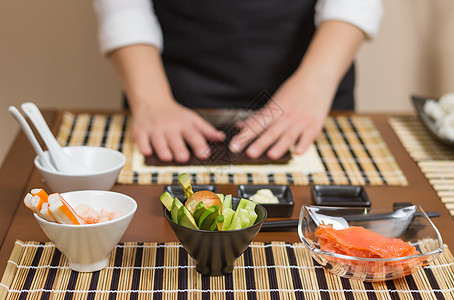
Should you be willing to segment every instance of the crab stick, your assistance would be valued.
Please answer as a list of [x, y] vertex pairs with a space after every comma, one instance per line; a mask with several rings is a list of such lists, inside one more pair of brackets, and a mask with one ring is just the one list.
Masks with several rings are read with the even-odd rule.
[[48, 200], [48, 194], [42, 189], [32, 189], [30, 193], [32, 196], [36, 196], [39, 197], [39, 201], [37, 204], [37, 208], [40, 210], [42, 206], [42, 204], [47, 202]]
[[38, 214], [39, 214], [39, 210], [38, 208], [33, 206], [32, 202], [33, 202], [32, 200], [34, 197], [36, 197], [29, 193], [28, 192], [24, 199], [24, 203], [29, 209]]
[[[30, 193], [35, 197], [32, 199], [36, 199], [36, 197], [39, 197], [39, 201], [36, 204], [37, 209], [39, 209], [39, 212], [40, 216], [49, 221], [57, 222], [55, 218], [54, 218], [49, 210], [48, 198], [48, 194], [42, 189], [32, 189]], [[34, 202], [33, 200], [32, 203]]]
[[49, 209], [49, 204], [50, 203], [47, 202], [43, 203], [41, 208], [40, 213], [39, 215], [43, 218], [48, 221], [54, 222], [58, 222], [57, 221], [53, 216]]
[[41, 217], [48, 221], [56, 222], [56, 219], [54, 218], [49, 210], [49, 206], [47, 200], [47, 193], [41, 190], [43, 192], [35, 193], [33, 189], [32, 192], [27, 194], [24, 199], [24, 204], [31, 210], [37, 214]]
[[49, 209], [52, 215], [59, 223], [66, 224], [75, 224], [77, 225], [82, 224], [86, 224], [85, 220], [77, 214], [75, 210], [63, 199], [59, 193], [56, 193], [49, 195], [48, 200], [49, 205]]

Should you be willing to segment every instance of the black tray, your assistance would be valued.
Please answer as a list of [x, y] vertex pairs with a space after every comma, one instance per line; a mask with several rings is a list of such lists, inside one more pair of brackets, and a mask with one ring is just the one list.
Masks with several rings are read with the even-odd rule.
[[293, 198], [291, 191], [289, 186], [283, 185], [238, 185], [237, 188], [237, 193], [238, 197], [249, 199], [253, 195], [260, 189], [270, 189], [273, 193], [279, 200], [279, 203], [273, 204], [261, 204], [267, 211], [268, 217], [290, 217], [292, 214], [294, 205]]
[[311, 188], [311, 195], [313, 200], [316, 205], [323, 206], [350, 207], [370, 207], [370, 202], [364, 187], [360, 186], [336, 185], [312, 185]]
[[435, 125], [435, 121], [426, 114], [424, 110], [424, 105], [427, 101], [432, 100], [436, 100], [433, 98], [427, 98], [415, 96], [412, 96], [411, 98], [413, 106], [418, 116], [422, 122], [432, 135], [438, 140], [448, 145], [453, 146], [454, 144], [454, 140], [451, 140], [444, 137], [439, 134], [439, 130], [438, 129]]

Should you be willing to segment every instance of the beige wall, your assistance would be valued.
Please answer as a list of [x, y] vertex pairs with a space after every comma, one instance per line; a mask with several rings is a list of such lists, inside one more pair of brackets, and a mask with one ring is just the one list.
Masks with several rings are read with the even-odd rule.
[[[0, 162], [2, 161], [13, 139], [18, 131], [18, 127], [6, 110], [9, 105], [18, 105], [25, 101], [33, 101], [42, 108], [121, 108], [120, 87], [111, 66], [98, 52], [96, 37], [96, 25], [91, 1], [72, 1], [50, 0], [42, 1], [6, 0], [0, 2], [0, 138]], [[384, 0], [386, 11], [379, 36], [373, 41], [364, 45], [359, 54], [358, 61], [357, 107], [359, 111], [411, 111], [408, 96], [412, 93], [437, 96], [454, 90], [454, 18], [450, 17], [454, 8], [454, 2], [450, 0]]]

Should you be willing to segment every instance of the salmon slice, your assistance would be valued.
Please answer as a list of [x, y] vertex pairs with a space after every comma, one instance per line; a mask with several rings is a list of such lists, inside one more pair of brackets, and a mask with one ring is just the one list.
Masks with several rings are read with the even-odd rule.
[[388, 238], [383, 236], [363, 227], [355, 226], [339, 230], [335, 230], [332, 226], [320, 225], [314, 234], [318, 237], [321, 250], [350, 256], [366, 258], [390, 258], [401, 257], [419, 254], [415, 247], [407, 243], [400, 239], [392, 238]]

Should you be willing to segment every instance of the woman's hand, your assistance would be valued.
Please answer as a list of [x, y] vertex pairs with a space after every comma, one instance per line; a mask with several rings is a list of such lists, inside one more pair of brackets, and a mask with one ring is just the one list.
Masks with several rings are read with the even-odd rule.
[[207, 144], [207, 140], [224, 140], [224, 134], [218, 131], [194, 112], [177, 103], [173, 97], [163, 66], [159, 50], [153, 46], [137, 44], [121, 48], [109, 54], [118, 73], [129, 102], [133, 117], [133, 135], [141, 153], [145, 155], [150, 155], [154, 152], [163, 161], [187, 162], [190, 157], [188, 146], [192, 149], [196, 156], [201, 159], [208, 158], [210, 154], [210, 150]]
[[199, 159], [207, 159], [211, 153], [206, 140], [217, 141], [222, 141], [225, 137], [223, 132], [217, 130], [193, 111], [175, 102], [164, 106], [154, 105], [147, 103], [140, 107], [135, 108], [133, 114], [133, 122], [132, 129], [133, 135], [141, 153], [145, 155], [151, 155], [154, 151], [161, 161], [171, 161], [184, 162], [188, 161], [190, 157], [188, 145]]
[[259, 137], [246, 150], [246, 154], [252, 158], [258, 157], [271, 147], [266, 153], [269, 158], [276, 159], [280, 157], [295, 144], [294, 153], [298, 154], [303, 153], [316, 137], [321, 130], [325, 119], [328, 113], [338, 85], [351, 63], [365, 36], [361, 30], [353, 25], [340, 21], [330, 20], [321, 23], [299, 67], [283, 84], [265, 106], [245, 121], [239, 124], [241, 131], [229, 144], [232, 151], [242, 151], [254, 138]]
[[271, 159], [277, 159], [286, 153], [291, 147], [295, 145], [294, 154], [302, 154], [313, 141], [322, 129], [325, 119], [329, 111], [333, 94], [325, 89], [305, 90], [301, 86], [296, 78], [289, 78], [278, 90], [265, 106], [243, 122], [239, 123], [240, 133], [234, 137], [230, 145], [231, 150], [238, 152], [242, 150], [252, 140], [259, 136], [246, 150], [246, 154], [251, 158], [257, 158], [266, 151], [266, 155]]

